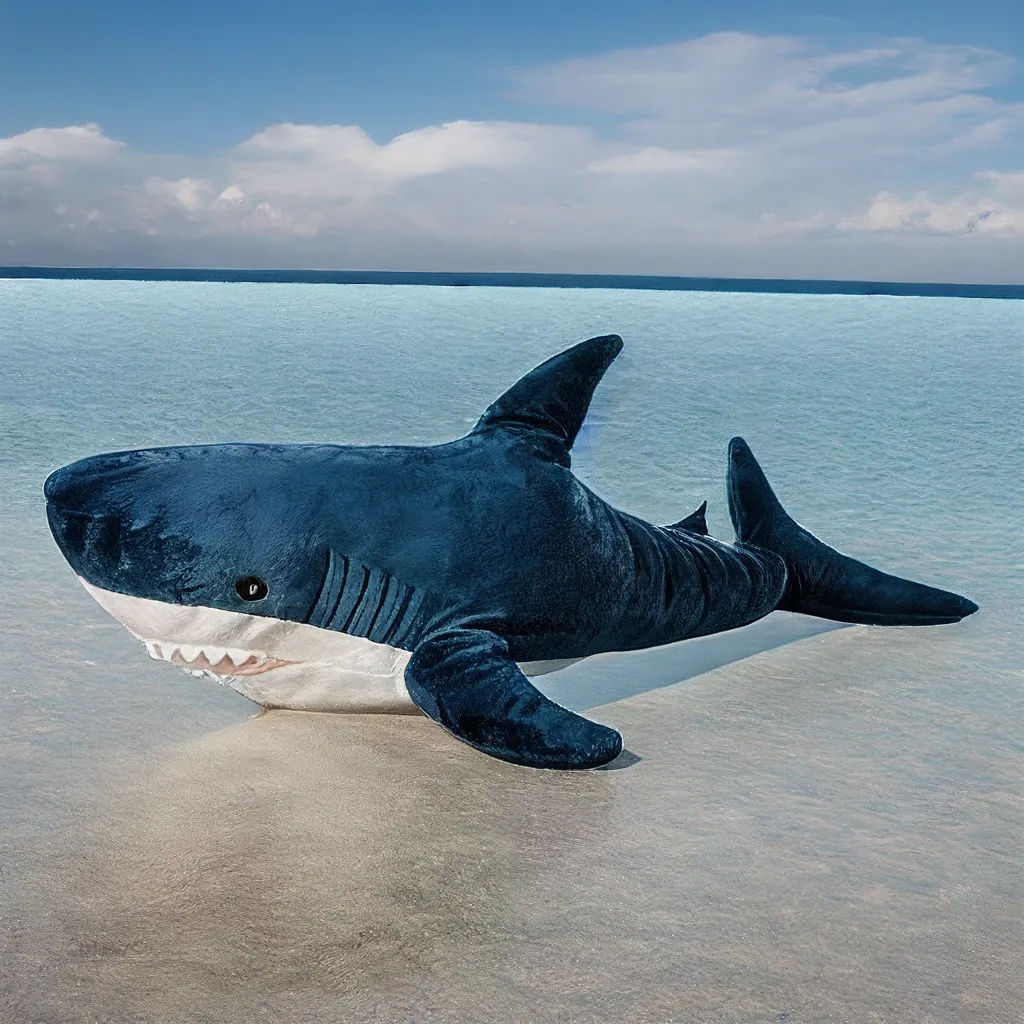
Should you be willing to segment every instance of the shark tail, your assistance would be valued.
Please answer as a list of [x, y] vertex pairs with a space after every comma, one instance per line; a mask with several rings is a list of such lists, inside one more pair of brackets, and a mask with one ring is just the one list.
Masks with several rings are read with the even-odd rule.
[[788, 576], [786, 588], [777, 608], [838, 621], [877, 625], [932, 625], [956, 622], [978, 610], [978, 606], [965, 597], [890, 575], [835, 551], [797, 524], [785, 511], [745, 441], [737, 436], [730, 443], [727, 487], [730, 513], [739, 543], [777, 553], [785, 560]]

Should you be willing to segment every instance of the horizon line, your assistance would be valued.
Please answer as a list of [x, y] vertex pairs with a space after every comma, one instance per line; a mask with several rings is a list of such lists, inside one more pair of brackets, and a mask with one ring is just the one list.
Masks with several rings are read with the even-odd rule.
[[278, 269], [101, 267], [10, 266], [0, 268], [0, 279], [27, 279], [218, 283], [423, 285], [447, 287], [517, 287], [725, 292], [791, 294], [831, 294], [877, 296], [1024, 299], [1024, 284], [974, 284], [950, 282], [910, 282], [788, 278], [712, 277], [658, 275], [519, 272], [486, 272]]

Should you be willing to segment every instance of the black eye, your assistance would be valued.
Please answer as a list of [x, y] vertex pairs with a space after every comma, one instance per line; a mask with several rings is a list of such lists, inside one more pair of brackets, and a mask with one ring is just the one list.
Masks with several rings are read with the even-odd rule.
[[268, 595], [269, 591], [268, 585], [260, 578], [253, 576], [248, 576], [238, 580], [235, 585], [236, 591], [241, 598], [246, 601], [258, 601], [263, 599]]

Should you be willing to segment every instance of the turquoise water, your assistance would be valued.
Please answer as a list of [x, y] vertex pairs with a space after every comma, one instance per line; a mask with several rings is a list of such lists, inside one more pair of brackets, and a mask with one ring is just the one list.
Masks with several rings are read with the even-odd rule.
[[[834, 547], [893, 572], [970, 596], [982, 609], [960, 625], [932, 629], [842, 630], [778, 650], [771, 657], [822, 679], [856, 679], [859, 663], [927, 664], [928, 677], [873, 691], [859, 720], [867, 735], [888, 736], [900, 722], [900, 748], [915, 759], [919, 774], [889, 779], [923, 800], [954, 787], [980, 850], [1020, 850], [1024, 735], [1022, 660], [1024, 305], [1008, 301], [942, 298], [304, 285], [1, 280], [0, 287], [0, 494], [4, 500], [0, 536], [0, 754], [3, 766], [0, 818], [8, 892], [30, 884], [29, 844], [71, 827], [82, 791], [103, 786], [122, 758], [149, 757], [243, 720], [255, 709], [234, 693], [149, 662], [133, 640], [84, 595], [47, 534], [41, 482], [57, 466], [103, 450], [232, 440], [363, 443], [435, 443], [466, 433], [485, 406], [521, 374], [556, 351], [592, 335], [617, 332], [627, 345], [600, 388], [574, 457], [575, 472], [608, 501], [655, 521], [673, 522], [707, 499], [710, 532], [731, 539], [724, 489], [725, 449], [733, 434], [745, 435], [791, 514]], [[684, 651], [650, 669], [634, 669], [624, 696], [695, 675]], [[606, 675], [580, 667], [571, 678], [579, 707], [589, 679], [603, 690], [590, 704], [614, 699]], [[1017, 860], [1002, 878], [999, 900], [1019, 904], [1024, 890]], [[626, 743], [656, 765], [641, 734]], [[822, 625], [791, 624], [789, 640]], [[780, 794], [778, 815], [799, 811]], [[829, 811], [840, 828], [845, 811], [838, 802]], [[756, 658], [745, 667], [757, 687]], [[776, 643], [769, 627], [759, 648]], [[994, 818], [992, 793], [1004, 794]]]

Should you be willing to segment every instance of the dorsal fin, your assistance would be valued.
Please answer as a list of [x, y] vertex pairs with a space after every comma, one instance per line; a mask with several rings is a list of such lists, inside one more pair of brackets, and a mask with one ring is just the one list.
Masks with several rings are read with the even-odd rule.
[[608, 367], [621, 350], [623, 342], [617, 334], [589, 339], [545, 361], [523, 377], [488, 408], [474, 428], [474, 434], [492, 427], [510, 426], [536, 430], [553, 438], [560, 448], [564, 447], [565, 461], [586, 416], [594, 391]]
[[699, 508], [677, 523], [671, 524], [670, 528], [685, 530], [695, 534], [708, 535], [708, 528], [706, 523], [705, 514], [707, 507], [707, 501], [704, 501]]

